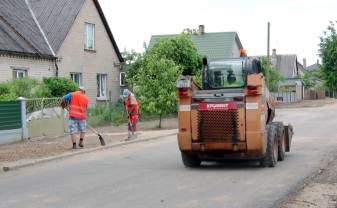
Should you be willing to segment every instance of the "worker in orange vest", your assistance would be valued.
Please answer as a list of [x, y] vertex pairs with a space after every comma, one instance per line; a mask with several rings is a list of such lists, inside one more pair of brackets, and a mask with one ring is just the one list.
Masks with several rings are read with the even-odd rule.
[[61, 106], [65, 109], [68, 105], [69, 117], [69, 121], [68, 128], [69, 126], [69, 131], [73, 145], [73, 149], [76, 149], [76, 138], [78, 133], [80, 133], [80, 138], [78, 146], [82, 148], [84, 147], [83, 139], [84, 139], [86, 131], [86, 122], [87, 116], [86, 116], [88, 104], [90, 100], [91, 99], [87, 98], [85, 94], [86, 92], [84, 87], [79, 87], [78, 91], [73, 92], [66, 95], [62, 98], [61, 102]]
[[124, 105], [128, 113], [129, 122], [128, 123], [128, 138], [129, 140], [132, 136], [136, 136], [135, 133], [136, 132], [138, 127], [139, 111], [139, 105], [138, 101], [133, 93], [127, 89], [126, 88], [123, 92]]

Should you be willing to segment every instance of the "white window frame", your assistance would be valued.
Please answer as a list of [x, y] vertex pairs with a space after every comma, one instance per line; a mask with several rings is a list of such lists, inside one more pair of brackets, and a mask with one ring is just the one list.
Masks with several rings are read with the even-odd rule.
[[[70, 75], [70, 79], [79, 85], [79, 86], [83, 86], [83, 82], [82, 73], [76, 72], [71, 72]], [[76, 76], [78, 76], [78, 81], [76, 80]]]
[[[85, 50], [90, 50], [94, 51], [95, 49], [95, 24], [89, 23], [86, 22], [85, 25], [85, 41], [84, 46]], [[92, 48], [89, 48], [90, 42], [91, 38], [90, 40], [89, 33], [89, 28], [92, 28]]]
[[[27, 69], [13, 68], [13, 72], [15, 72], [15, 76], [13, 78], [13, 79], [17, 79], [24, 78], [28, 77], [28, 71]], [[22, 78], [21, 76], [20, 78], [20, 74], [23, 74]], [[14, 73], [12, 74], [14, 75]]]
[[126, 79], [126, 72], [120, 72], [120, 86], [126, 86], [126, 83], [123, 84], [122, 80], [123, 82], [122, 78], [122, 74], [124, 74], [124, 79]]
[[107, 86], [107, 80], [108, 82], [107, 74], [97, 74], [97, 99], [102, 100], [107, 100], [107, 91], [108, 93]]

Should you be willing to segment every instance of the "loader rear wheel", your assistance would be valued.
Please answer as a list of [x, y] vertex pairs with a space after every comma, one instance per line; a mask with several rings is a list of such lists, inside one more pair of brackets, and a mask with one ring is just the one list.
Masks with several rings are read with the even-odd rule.
[[199, 167], [201, 163], [201, 161], [198, 157], [197, 155], [191, 153], [181, 152], [183, 164], [187, 167]]
[[275, 127], [272, 125], [267, 125], [266, 129], [267, 133], [267, 145], [266, 154], [264, 158], [260, 161], [261, 166], [264, 167], [275, 167], [277, 163], [278, 157], [278, 143], [276, 138], [275, 137]]
[[272, 123], [275, 127], [276, 131], [276, 137], [278, 141], [278, 161], [283, 161], [285, 158], [286, 140], [285, 142], [285, 131], [284, 126], [282, 122], [274, 122]]

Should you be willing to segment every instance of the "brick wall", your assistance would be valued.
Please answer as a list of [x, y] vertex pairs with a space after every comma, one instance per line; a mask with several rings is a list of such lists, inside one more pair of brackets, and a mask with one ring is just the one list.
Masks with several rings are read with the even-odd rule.
[[55, 72], [55, 67], [53, 61], [28, 58], [23, 58], [11, 56], [0, 56], [0, 82], [2, 82], [9, 81], [13, 79], [13, 69], [20, 69], [27, 70], [28, 74], [28, 76], [34, 78], [38, 79], [42, 79], [43, 77], [47, 77], [54, 76]]
[[[73, 26], [67, 36], [57, 55], [62, 60], [58, 63], [59, 67], [59, 76], [70, 77], [70, 72], [78, 72], [82, 73], [83, 79], [83, 85], [86, 87], [88, 96], [91, 100], [91, 105], [93, 105], [97, 102], [105, 102], [103, 101], [98, 101], [96, 96], [97, 94], [97, 81], [96, 76], [98, 73], [107, 74], [108, 82], [107, 81], [108, 95], [111, 94], [112, 100], [115, 101], [119, 98], [120, 93], [119, 78], [119, 67], [115, 66], [115, 64], [120, 64], [118, 58], [106, 31], [98, 12], [92, 0], [86, 0]], [[85, 23], [90, 23], [95, 24], [95, 52], [84, 51]], [[111, 28], [112, 32], [113, 28]]]

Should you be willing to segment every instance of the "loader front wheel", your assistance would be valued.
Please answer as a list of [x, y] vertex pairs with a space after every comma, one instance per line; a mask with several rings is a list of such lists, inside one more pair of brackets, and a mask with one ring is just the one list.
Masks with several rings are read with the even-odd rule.
[[275, 167], [277, 163], [278, 159], [278, 142], [276, 138], [275, 127], [272, 125], [267, 125], [266, 129], [267, 133], [267, 146], [266, 153], [264, 157], [260, 162], [261, 166], [264, 167]]
[[197, 155], [191, 153], [181, 152], [183, 164], [187, 167], [199, 167], [201, 163], [201, 161], [198, 157]]

